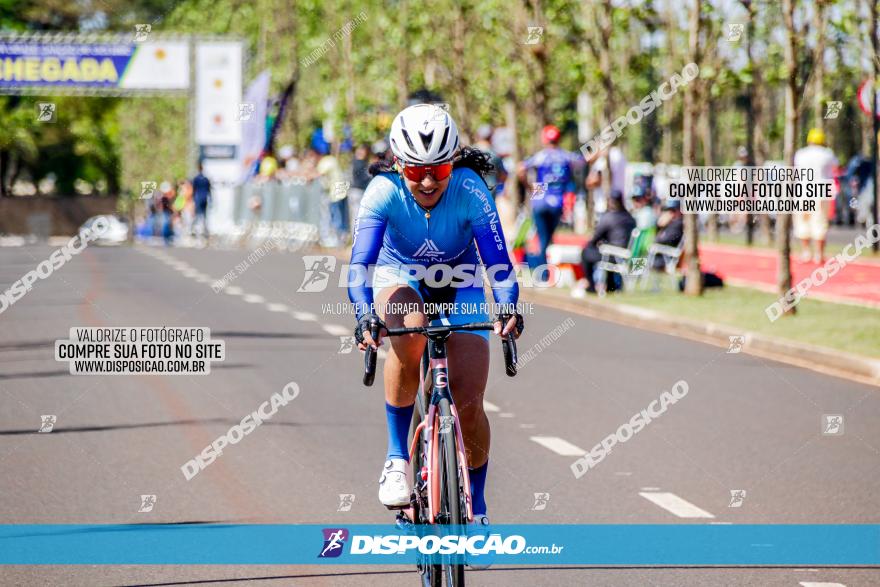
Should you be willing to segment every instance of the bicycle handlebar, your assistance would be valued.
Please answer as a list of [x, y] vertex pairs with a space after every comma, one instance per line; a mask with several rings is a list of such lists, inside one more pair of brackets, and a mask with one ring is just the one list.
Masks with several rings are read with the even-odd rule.
[[[365, 353], [365, 370], [363, 378], [363, 384], [366, 386], [372, 386], [374, 380], [377, 361], [377, 350], [372, 347], [368, 346]], [[371, 324], [370, 330], [373, 340], [377, 340], [379, 333], [379, 324], [375, 322]]]
[[[491, 322], [482, 322], [457, 325], [447, 325], [420, 327], [396, 328], [385, 329], [385, 336], [399, 336], [409, 334], [421, 334], [427, 336], [431, 334], [439, 334], [460, 331], [489, 331], [494, 330], [495, 324]], [[508, 376], [512, 377], [517, 374], [517, 352], [515, 339], [511, 331], [502, 341], [502, 347], [505, 363], [505, 371]], [[369, 345], [365, 352], [365, 366], [363, 380], [364, 386], [371, 386], [374, 382], [377, 359], [377, 350]], [[370, 332], [375, 341], [380, 333], [378, 324], [371, 324]]]

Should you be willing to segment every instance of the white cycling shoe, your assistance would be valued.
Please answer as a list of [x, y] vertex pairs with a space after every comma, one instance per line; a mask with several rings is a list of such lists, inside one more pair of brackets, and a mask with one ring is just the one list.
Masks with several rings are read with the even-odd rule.
[[379, 482], [379, 499], [382, 504], [389, 508], [404, 508], [409, 506], [411, 502], [411, 488], [407, 478], [407, 473], [408, 463], [403, 459], [390, 459], [385, 462]]
[[[478, 535], [488, 536], [490, 533], [490, 523], [486, 514], [475, 514], [472, 521], [468, 523], [467, 533], [469, 536]], [[476, 555], [468, 554], [466, 558], [466, 563], [467, 567], [473, 570], [484, 570], [489, 568], [494, 561], [494, 553], [488, 553], [486, 554]]]

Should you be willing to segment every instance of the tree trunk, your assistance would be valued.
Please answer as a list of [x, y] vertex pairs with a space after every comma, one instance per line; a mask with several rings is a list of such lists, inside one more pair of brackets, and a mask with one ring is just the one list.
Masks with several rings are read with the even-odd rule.
[[[712, 102], [707, 83], [701, 83], [699, 93], [701, 97], [703, 106], [700, 110], [699, 121], [701, 139], [703, 156], [703, 165], [713, 168], [716, 164], [714, 141], [714, 133], [716, 129], [716, 114]], [[709, 241], [718, 242], [719, 227], [718, 214], [714, 213], [710, 213], [708, 218], [707, 227], [707, 234]]]
[[816, 45], [814, 53], [814, 68], [813, 123], [814, 127], [824, 130], [824, 104], [823, 100], [824, 94], [825, 70], [824, 64], [826, 17], [827, 11], [826, 0], [815, 0], [813, 16], [813, 27], [817, 36]]
[[[462, 134], [462, 144], [470, 143], [470, 126], [471, 122], [466, 93], [467, 83], [465, 68], [459, 67], [451, 67], [454, 84], [454, 90], [456, 119], [458, 122], [459, 130]], [[470, 17], [467, 13], [465, 5], [457, 4], [455, 21], [453, 28], [453, 51], [457, 59], [466, 54], [466, 27]]]
[[[603, 129], [612, 123], [614, 115], [615, 97], [615, 90], [611, 76], [611, 49], [610, 44], [612, 32], [614, 7], [611, 0], [604, 0], [599, 13], [599, 30], [600, 34], [599, 53], [599, 63], [601, 74], [601, 79], [604, 92], [603, 113]], [[602, 175], [602, 190], [607, 203], [610, 198], [612, 191], [612, 169], [609, 150], [604, 153], [605, 163], [605, 171]]]
[[[786, 32], [786, 38], [784, 46], [784, 59], [786, 75], [785, 102], [784, 157], [786, 165], [793, 166], [798, 126], [798, 107], [797, 39], [794, 21], [794, 16], [796, 0], [783, 0], [783, 16]], [[778, 293], [782, 296], [786, 295], [792, 284], [790, 235], [792, 223], [792, 214], [777, 214], [777, 234], [778, 256], [777, 285]], [[793, 315], [796, 311], [796, 306], [791, 306], [784, 314]]]
[[[346, 81], [346, 89], [345, 93], [346, 103], [347, 120], [352, 121], [356, 118], [356, 90], [357, 78], [355, 78], [352, 49], [352, 40], [353, 34], [348, 34], [343, 36], [342, 42], [343, 46], [343, 56]], [[349, 1], [346, 13], [349, 19], [353, 18], [351, 4]]]
[[[673, 66], [676, 56], [675, 46], [678, 29], [676, 22], [676, 14], [674, 2], [668, 0], [665, 4], [665, 13], [664, 17], [666, 48], [664, 55], [664, 61], [663, 74], [664, 80], [669, 80], [673, 73]], [[676, 117], [674, 101], [670, 100], [664, 102], [660, 109], [658, 116], [662, 113], [662, 143], [661, 150], [663, 163], [670, 164], [675, 163], [673, 154], [674, 138], [673, 122]]]
[[[517, 117], [517, 110], [514, 90], [512, 84], [506, 94], [504, 110], [506, 127], [512, 131], [512, 142], [510, 155], [510, 168], [512, 172], [508, 174], [504, 189], [504, 192], [510, 200], [516, 210], [520, 209], [520, 197], [519, 190], [518, 175], [515, 170], [519, 168], [520, 154], [516, 129]], [[523, 205], [527, 206], [528, 202], [523, 202]]]
[[[397, 52], [397, 102], [398, 110], [402, 110], [406, 106], [409, 92], [408, 89], [409, 67], [409, 51], [405, 50], [398, 50]], [[400, 3], [397, 10], [398, 18], [398, 22], [402, 32], [403, 42], [402, 46], [407, 48], [407, 27], [409, 6], [409, 2], [404, 1]]]
[[[748, 153], [746, 165], [755, 166], [755, 124], [756, 120], [755, 111], [755, 80], [757, 67], [754, 60], [752, 51], [754, 30], [754, 8], [749, 0], [741, 0], [748, 12], [747, 35], [746, 42], [747, 68], [752, 73], [747, 89], [746, 124], [746, 148]], [[754, 242], [755, 216], [747, 212], [746, 217], [746, 239], [747, 243], [750, 247]]]
[[[698, 214], [684, 214], [685, 230], [685, 250], [687, 261], [685, 284], [685, 294], [691, 296], [698, 296], [702, 294], [703, 289], [698, 247]], [[698, 105], [697, 87], [699, 83], [689, 83], [685, 89], [684, 102], [683, 131], [683, 166], [695, 166], [696, 128]], [[690, 32], [689, 37], [688, 62], [700, 65], [701, 61], [700, 51], [701, 5], [701, 0], [691, 0], [689, 23]]]
[[10, 152], [4, 149], [0, 150], [0, 197], [6, 197], [8, 195], [6, 180], [10, 158]]
[[[878, 0], [869, 0], [870, 19], [872, 59], [872, 102], [872, 128], [871, 141], [872, 165], [874, 181], [873, 216], [874, 224], [880, 223], [880, 181], [878, 179], [878, 136], [880, 136], [880, 119], [878, 119], [877, 102], [877, 84], [880, 79], [880, 56], [878, 36]], [[873, 250], [875, 254], [880, 250], [880, 242], [875, 240], [873, 244]]]

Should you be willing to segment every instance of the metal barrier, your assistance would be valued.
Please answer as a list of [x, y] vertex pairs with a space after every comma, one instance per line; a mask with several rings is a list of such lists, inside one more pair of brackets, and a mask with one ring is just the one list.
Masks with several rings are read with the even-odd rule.
[[269, 181], [260, 183], [250, 182], [235, 189], [233, 205], [233, 215], [234, 229], [225, 236], [231, 246], [256, 246], [268, 240], [277, 241], [282, 249], [295, 250], [321, 241], [321, 227], [326, 225], [329, 214], [325, 195], [321, 185], [317, 182], [304, 183], [296, 181], [283, 182]]

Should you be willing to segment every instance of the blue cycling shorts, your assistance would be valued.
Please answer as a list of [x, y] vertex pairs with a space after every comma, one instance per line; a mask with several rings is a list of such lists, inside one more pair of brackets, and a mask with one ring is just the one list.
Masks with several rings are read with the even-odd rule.
[[[428, 314], [429, 325], [456, 325], [477, 322], [491, 322], [483, 288], [471, 285], [464, 287], [445, 286], [441, 287], [430, 287], [421, 280], [417, 280], [404, 268], [385, 265], [375, 266], [372, 281], [373, 300], [377, 300], [381, 291], [402, 286], [410, 287], [419, 295]], [[466, 334], [474, 334], [488, 340], [490, 331], [471, 331]], [[379, 308], [381, 314], [384, 315], [385, 309]]]

